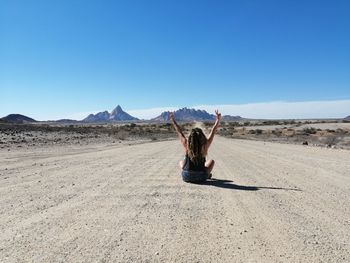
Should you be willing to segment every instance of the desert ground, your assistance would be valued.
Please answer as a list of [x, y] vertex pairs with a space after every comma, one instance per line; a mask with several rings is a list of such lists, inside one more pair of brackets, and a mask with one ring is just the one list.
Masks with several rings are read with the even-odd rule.
[[189, 184], [182, 181], [177, 163], [183, 157], [183, 148], [177, 140], [128, 142], [111, 141], [88, 144], [80, 143], [62, 147], [54, 144], [29, 147], [5, 147], [0, 149], [0, 262], [350, 262], [350, 150], [337, 149], [228, 138], [216, 136], [208, 157], [217, 160], [213, 173], [214, 179], [204, 184]]
[[[295, 144], [301, 144], [320, 147], [324, 147], [344, 149], [350, 150], [350, 122], [346, 120], [269, 120], [265, 121], [252, 121], [230, 122], [226, 122], [222, 124], [219, 133], [227, 138], [244, 139]], [[205, 123], [206, 128], [211, 127], [210, 123]]]

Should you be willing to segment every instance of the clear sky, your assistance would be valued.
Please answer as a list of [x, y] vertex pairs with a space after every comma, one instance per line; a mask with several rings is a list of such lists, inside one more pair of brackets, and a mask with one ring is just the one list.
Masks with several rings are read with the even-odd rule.
[[[350, 0], [290, 0], [192, 1], [188, 0], [158, 1], [66, 0], [41, 1], [31, 0], [0, 0], [0, 117], [12, 113], [21, 113], [40, 120], [74, 117], [80, 118], [86, 113], [101, 110], [111, 110], [118, 104], [128, 111], [141, 115], [144, 109], [155, 109], [200, 105], [244, 105], [265, 105], [277, 102], [287, 103], [321, 101], [341, 102], [331, 115], [321, 106], [323, 117], [343, 117], [345, 105], [349, 106], [347, 110], [350, 115]], [[254, 112], [247, 111], [244, 117], [255, 117]], [[310, 114], [305, 107], [305, 118]], [[228, 113], [236, 115], [234, 111], [234, 107]], [[278, 107], [271, 111], [280, 111]], [[287, 107], [286, 113], [292, 109]]]

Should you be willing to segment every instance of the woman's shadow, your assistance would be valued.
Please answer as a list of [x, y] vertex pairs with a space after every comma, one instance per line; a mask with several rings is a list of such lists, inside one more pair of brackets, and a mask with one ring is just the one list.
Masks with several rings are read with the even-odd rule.
[[254, 191], [260, 190], [263, 189], [284, 190], [295, 191], [301, 191], [300, 189], [296, 188], [286, 188], [280, 187], [260, 186], [250, 186], [234, 184], [231, 182], [234, 182], [230, 180], [216, 179], [213, 178], [201, 183], [203, 185], [209, 185], [222, 188], [237, 190]]

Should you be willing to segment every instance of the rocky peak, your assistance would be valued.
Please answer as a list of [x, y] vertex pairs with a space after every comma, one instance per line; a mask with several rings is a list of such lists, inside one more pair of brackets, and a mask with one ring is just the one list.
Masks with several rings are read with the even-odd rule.
[[116, 105], [118, 106], [116, 108], [112, 110], [111, 115], [116, 115], [116, 114], [124, 112], [121, 107], [120, 105]]
[[120, 105], [119, 105], [110, 113], [107, 111], [100, 112], [94, 115], [95, 114], [91, 114], [86, 118], [82, 121], [89, 122], [101, 122], [120, 121], [125, 121], [138, 120], [138, 119], [134, 117], [123, 111]]

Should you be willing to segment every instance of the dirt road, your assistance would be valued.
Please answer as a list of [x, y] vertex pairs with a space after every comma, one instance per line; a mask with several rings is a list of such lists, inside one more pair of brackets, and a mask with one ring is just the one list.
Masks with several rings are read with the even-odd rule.
[[60, 148], [43, 151], [39, 149], [29, 152], [0, 152], [0, 262], [350, 262], [350, 151], [228, 139], [216, 137], [208, 157], [216, 160], [213, 176], [217, 179], [204, 185], [187, 184], [181, 181], [177, 164], [182, 156], [182, 148], [178, 141], [158, 142], [120, 147], [110, 146], [83, 147], [76, 150]]

